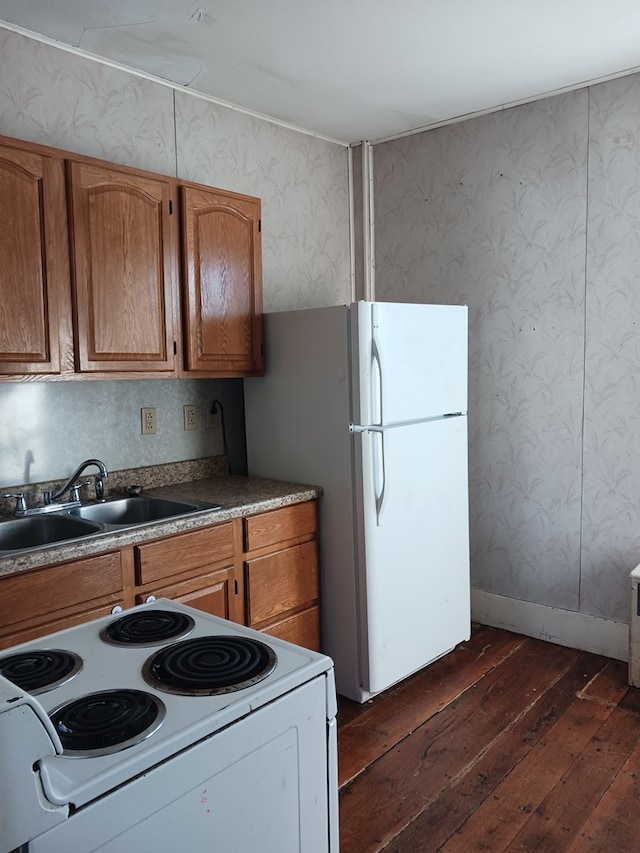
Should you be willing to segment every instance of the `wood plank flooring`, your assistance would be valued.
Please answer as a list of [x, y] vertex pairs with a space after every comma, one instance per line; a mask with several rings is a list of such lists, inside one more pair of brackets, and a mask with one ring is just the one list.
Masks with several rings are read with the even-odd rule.
[[446, 657], [362, 706], [339, 696], [338, 731], [341, 853], [402, 853], [536, 851], [543, 853], [633, 853], [640, 850], [640, 692], [628, 686], [626, 664], [502, 631], [477, 626], [470, 640]]

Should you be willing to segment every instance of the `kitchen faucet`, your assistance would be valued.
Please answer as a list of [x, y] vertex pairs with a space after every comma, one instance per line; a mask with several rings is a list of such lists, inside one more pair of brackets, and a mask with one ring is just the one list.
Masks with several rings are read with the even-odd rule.
[[96, 500], [100, 501], [104, 501], [104, 487], [103, 478], [108, 477], [108, 472], [104, 463], [97, 459], [89, 459], [82, 462], [71, 476], [59, 490], [53, 493], [49, 490], [43, 491], [43, 500], [45, 505], [49, 505], [54, 501], [59, 499], [69, 491], [72, 491], [72, 500], [79, 500], [79, 489], [82, 485], [86, 485], [89, 481], [82, 483], [77, 482], [80, 475], [84, 472], [87, 467], [94, 466], [99, 469], [99, 473], [94, 475]]

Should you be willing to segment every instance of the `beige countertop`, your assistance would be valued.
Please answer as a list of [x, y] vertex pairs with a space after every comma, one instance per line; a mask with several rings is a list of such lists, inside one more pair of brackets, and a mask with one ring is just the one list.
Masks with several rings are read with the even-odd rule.
[[152, 489], [145, 489], [145, 493], [173, 496], [221, 504], [221, 509], [203, 511], [191, 516], [156, 522], [139, 527], [94, 534], [81, 539], [45, 546], [0, 557], [0, 576], [11, 574], [47, 565], [78, 559], [130, 545], [228, 520], [314, 499], [321, 495], [321, 488], [258, 478], [243, 477], [224, 474], [194, 481], [179, 483]]

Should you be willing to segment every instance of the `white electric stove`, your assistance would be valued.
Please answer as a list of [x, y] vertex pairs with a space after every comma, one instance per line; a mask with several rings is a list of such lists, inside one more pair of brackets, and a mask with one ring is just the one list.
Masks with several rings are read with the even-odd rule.
[[153, 602], [0, 652], [0, 852], [59, 853], [127, 853], [164, 850], [252, 853], [334, 853], [338, 850], [336, 703], [332, 661], [327, 657], [162, 598]]

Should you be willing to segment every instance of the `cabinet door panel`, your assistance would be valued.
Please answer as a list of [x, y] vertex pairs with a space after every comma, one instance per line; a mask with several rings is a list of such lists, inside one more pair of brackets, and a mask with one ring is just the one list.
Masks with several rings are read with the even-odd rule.
[[250, 626], [255, 627], [284, 613], [315, 601], [318, 597], [318, 564], [317, 543], [312, 541], [272, 554], [246, 561], [246, 580], [248, 620]]
[[0, 145], [0, 197], [3, 201], [3, 223], [0, 232], [0, 373], [60, 373], [59, 324], [59, 308], [70, 287], [63, 163], [38, 153]]
[[174, 370], [173, 333], [173, 301], [175, 266], [175, 248], [169, 221], [171, 183], [158, 178], [134, 175], [113, 169], [82, 163], [69, 163], [78, 361], [79, 371], [125, 371], [129, 372], [170, 371]]
[[144, 603], [151, 594], [158, 598], [168, 598], [196, 608], [205, 612], [239, 623], [243, 623], [243, 610], [242, 597], [235, 579], [235, 571], [233, 567], [225, 567], [210, 571], [206, 571], [196, 578], [163, 586], [155, 586], [147, 591], [136, 596], [136, 603]]
[[185, 344], [186, 370], [191, 371], [236, 375], [247, 375], [262, 371], [262, 310], [260, 200], [203, 188], [181, 187], [181, 205], [183, 229]]

